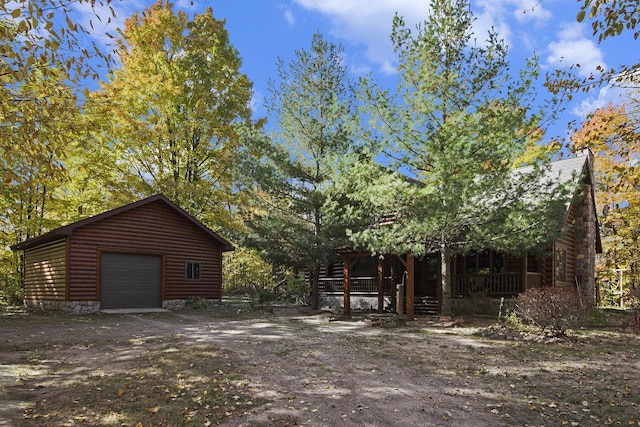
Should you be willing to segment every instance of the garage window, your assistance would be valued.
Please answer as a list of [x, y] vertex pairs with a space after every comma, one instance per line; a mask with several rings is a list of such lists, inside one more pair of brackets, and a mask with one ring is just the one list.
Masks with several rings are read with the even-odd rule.
[[200, 280], [200, 263], [198, 262], [186, 262], [185, 269], [185, 275], [186, 279], [195, 280]]

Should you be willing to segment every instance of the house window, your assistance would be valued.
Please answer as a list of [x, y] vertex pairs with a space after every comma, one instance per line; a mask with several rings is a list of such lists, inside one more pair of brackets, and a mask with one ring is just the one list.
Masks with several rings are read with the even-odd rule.
[[186, 262], [185, 267], [185, 275], [186, 279], [195, 280], [200, 280], [200, 274], [201, 270], [200, 263], [198, 262]]
[[567, 282], [567, 250], [564, 248], [557, 248], [555, 251], [555, 276], [556, 282]]
[[481, 252], [474, 252], [466, 256], [465, 258], [466, 274], [480, 274], [499, 273], [504, 272], [504, 258], [502, 254], [489, 250]]

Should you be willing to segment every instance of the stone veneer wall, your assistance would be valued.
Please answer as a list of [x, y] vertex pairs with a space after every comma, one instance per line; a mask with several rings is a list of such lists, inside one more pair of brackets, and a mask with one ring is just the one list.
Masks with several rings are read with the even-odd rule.
[[24, 300], [25, 307], [29, 310], [54, 311], [61, 311], [71, 315], [88, 314], [98, 312], [100, 309], [100, 301], [58, 301], [36, 300]]
[[100, 311], [100, 301], [67, 301], [65, 310], [67, 314], [71, 314], [75, 315], [96, 313], [96, 312]]
[[183, 309], [186, 303], [186, 300], [180, 299], [178, 300], [164, 300], [162, 303], [162, 307], [163, 309], [172, 310], [178, 310]]
[[593, 207], [594, 203], [591, 185], [585, 185], [583, 189], [583, 196], [579, 206], [579, 211], [576, 218], [576, 261], [575, 274], [579, 277], [581, 290], [584, 296], [595, 297], [595, 282], [596, 234], [597, 221]]
[[39, 300], [25, 299], [24, 304], [27, 310], [55, 311], [65, 311], [65, 307], [66, 301], [55, 301]]

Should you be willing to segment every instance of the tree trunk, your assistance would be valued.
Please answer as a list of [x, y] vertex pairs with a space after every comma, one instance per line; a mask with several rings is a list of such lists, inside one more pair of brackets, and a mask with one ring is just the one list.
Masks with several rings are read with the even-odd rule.
[[450, 252], [449, 247], [443, 244], [441, 247], [441, 291], [441, 316], [452, 316], [452, 292], [451, 275]]
[[316, 264], [313, 268], [311, 272], [311, 309], [315, 310], [319, 309], [319, 284], [320, 266]]

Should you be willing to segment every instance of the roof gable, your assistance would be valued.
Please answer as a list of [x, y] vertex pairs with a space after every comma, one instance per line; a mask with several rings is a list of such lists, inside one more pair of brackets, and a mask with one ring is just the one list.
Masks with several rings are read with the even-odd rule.
[[11, 250], [24, 250], [47, 243], [55, 241], [72, 235], [75, 230], [79, 228], [117, 215], [130, 210], [159, 201], [165, 204], [187, 220], [195, 227], [203, 231], [213, 239], [222, 245], [224, 251], [231, 251], [235, 249], [233, 245], [203, 224], [160, 193], [155, 195], [117, 208], [73, 223], [53, 230], [41, 235], [11, 246]]

